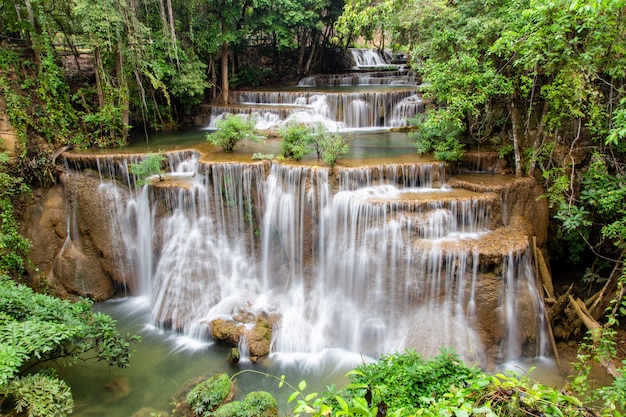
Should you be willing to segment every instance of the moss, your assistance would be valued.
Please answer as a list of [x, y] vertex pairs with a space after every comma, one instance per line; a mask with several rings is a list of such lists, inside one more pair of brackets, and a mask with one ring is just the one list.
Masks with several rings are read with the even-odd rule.
[[216, 411], [211, 414], [211, 417], [242, 417], [247, 416], [245, 409], [244, 403], [240, 401], [234, 401], [225, 404], [219, 407]]
[[186, 398], [189, 406], [197, 415], [210, 416], [211, 412], [217, 409], [228, 396], [231, 390], [231, 382], [226, 373], [220, 373], [196, 385], [189, 393]]
[[209, 414], [212, 417], [274, 417], [278, 416], [277, 407], [277, 403], [274, 397], [266, 391], [256, 391], [248, 394], [245, 398], [243, 402], [239, 401], [235, 401], [227, 403], [221, 406], [215, 411]]
[[264, 391], [257, 391], [249, 393], [245, 398], [244, 403], [245, 417], [270, 417], [278, 415], [277, 408], [277, 401], [272, 395]]

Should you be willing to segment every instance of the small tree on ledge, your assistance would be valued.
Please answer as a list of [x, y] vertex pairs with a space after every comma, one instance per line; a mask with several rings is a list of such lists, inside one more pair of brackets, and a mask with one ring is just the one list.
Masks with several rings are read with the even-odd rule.
[[136, 182], [137, 185], [144, 185], [149, 182], [148, 177], [156, 175], [160, 181], [163, 181], [163, 171], [162, 166], [166, 159], [162, 151], [161, 150], [158, 154], [152, 153], [148, 154], [144, 160], [138, 163], [132, 163], [130, 166], [130, 172], [137, 177]]
[[217, 131], [206, 135], [207, 141], [213, 145], [222, 147], [225, 152], [229, 153], [233, 151], [235, 145], [242, 140], [250, 140], [259, 143], [263, 143], [265, 138], [259, 134], [256, 128], [256, 118], [251, 116], [247, 118], [241, 115], [236, 115], [230, 114], [216, 122]]

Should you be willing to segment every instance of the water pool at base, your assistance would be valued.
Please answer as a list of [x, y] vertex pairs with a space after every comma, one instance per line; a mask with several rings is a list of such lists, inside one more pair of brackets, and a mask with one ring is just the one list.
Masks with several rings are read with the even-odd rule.
[[[122, 300], [105, 302], [95, 305], [96, 310], [109, 314], [117, 320], [120, 331], [141, 335], [142, 341], [137, 344], [128, 369], [110, 368], [105, 364], [79, 360], [76, 365], [61, 370], [60, 375], [66, 379], [71, 387], [75, 402], [74, 417], [147, 417], [152, 412], [165, 417], [171, 414], [176, 395], [186, 382], [208, 377], [221, 372], [226, 372], [231, 376], [243, 370], [252, 370], [256, 372], [243, 372], [236, 377], [236, 400], [241, 399], [249, 392], [263, 390], [271, 393], [278, 399], [280, 415], [288, 415], [295, 404], [286, 402], [293, 391], [286, 385], [279, 389], [277, 379], [259, 373], [280, 377], [284, 374], [287, 381], [296, 387], [301, 380], [307, 380], [307, 392], [323, 392], [328, 385], [335, 384], [341, 388], [347, 384], [346, 373], [361, 363], [372, 359], [342, 350], [327, 350], [318, 355], [300, 356], [272, 355], [257, 365], [245, 360], [236, 365], [230, 365], [226, 359], [230, 348], [171, 334], [147, 325], [149, 313], [145, 308], [143, 300], [130, 298]], [[563, 386], [564, 380], [552, 358], [545, 357], [526, 361], [518, 361], [499, 365], [493, 372], [508, 370], [523, 373], [532, 368], [531, 377], [546, 385]]]
[[[62, 369], [60, 373], [71, 386], [75, 402], [74, 416], [105, 417], [148, 416], [150, 412], [160, 413], [164, 417], [171, 414], [176, 394], [186, 382], [224, 372], [230, 375], [248, 369], [279, 377], [284, 374], [287, 382], [295, 386], [303, 379], [307, 381], [307, 392], [318, 392], [325, 389], [326, 385], [336, 384], [342, 387], [346, 382], [345, 373], [356, 366], [363, 358], [342, 350], [329, 350], [319, 355], [304, 357], [273, 355], [258, 364], [252, 364], [246, 359], [235, 365], [231, 365], [226, 361], [230, 348], [175, 335], [146, 325], [149, 315], [142, 300], [130, 298], [97, 304], [94, 309], [108, 314], [117, 319], [120, 331], [141, 335], [142, 341], [134, 346], [135, 352], [131, 359], [131, 365], [128, 369], [109, 368], [106, 364], [80, 360], [72, 367]], [[282, 415], [286, 414], [292, 406], [286, 402], [293, 391], [286, 385], [279, 389], [277, 379], [256, 373], [244, 372], [237, 376], [235, 400], [242, 399], [247, 393], [260, 390], [269, 391], [277, 398]]]

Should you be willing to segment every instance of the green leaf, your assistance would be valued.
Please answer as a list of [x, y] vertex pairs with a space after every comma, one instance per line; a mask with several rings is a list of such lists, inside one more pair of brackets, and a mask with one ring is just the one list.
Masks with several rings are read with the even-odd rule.
[[307, 384], [305, 380], [303, 380], [298, 384], [298, 388], [300, 391], [304, 391], [306, 388]]

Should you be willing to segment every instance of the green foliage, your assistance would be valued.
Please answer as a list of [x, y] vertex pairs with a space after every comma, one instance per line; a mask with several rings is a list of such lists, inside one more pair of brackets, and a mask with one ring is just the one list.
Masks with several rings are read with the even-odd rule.
[[25, 412], [28, 417], [61, 417], [66, 416], [73, 411], [74, 403], [69, 386], [64, 381], [52, 376], [41, 374], [29, 375], [13, 382], [10, 390], [16, 399], [15, 408], [16, 412]]
[[[408, 350], [403, 353], [395, 353], [384, 355], [376, 363], [358, 366], [351, 375], [353, 383], [363, 385], [372, 392], [372, 403], [384, 402], [392, 409], [397, 409], [403, 407], [422, 407], [431, 399], [439, 399], [454, 386], [459, 386], [479, 373], [478, 369], [469, 367], [464, 364], [456, 353], [445, 351], [440, 355], [429, 361], [424, 360], [416, 351]], [[363, 393], [362, 388], [355, 391]]]
[[250, 87], [257, 87], [261, 85], [268, 78], [272, 75], [272, 69], [268, 68], [260, 67], [255, 67], [244, 65], [238, 68], [235, 76], [231, 79], [233, 88]]
[[243, 403], [243, 411], [244, 409], [243, 417], [266, 417], [277, 416], [277, 401], [270, 393], [263, 391], [255, 391], [247, 394]]
[[313, 133], [313, 128], [305, 124], [299, 123], [294, 120], [290, 120], [278, 130], [282, 138], [281, 145], [281, 156], [299, 161], [312, 150], [311, 147], [311, 137]]
[[246, 410], [243, 402], [239, 401], [232, 401], [222, 405], [213, 412], [211, 413], [211, 417], [242, 417], [246, 416]]
[[[28, 287], [16, 283], [5, 276], [0, 276], [0, 392], [3, 399], [10, 399], [17, 411], [26, 410], [28, 416], [66, 416], [72, 408], [71, 394], [64, 382], [55, 377], [53, 371], [45, 368], [46, 364], [51, 363], [72, 365], [79, 356], [89, 353], [94, 359], [106, 361], [110, 366], [127, 367], [132, 352], [131, 345], [139, 340], [137, 336], [120, 335], [112, 318], [101, 313], [93, 313], [91, 301], [72, 302], [37, 293]], [[35, 369], [41, 370], [33, 374]]]
[[613, 126], [608, 135], [605, 142], [608, 145], [612, 145], [620, 152], [626, 152], [626, 99], [621, 99], [619, 108], [614, 111], [612, 122]]
[[14, 208], [10, 198], [15, 194], [30, 192], [29, 187], [24, 184], [22, 178], [11, 175], [10, 159], [7, 153], [1, 151], [0, 156], [0, 274], [9, 274], [16, 277], [22, 274], [26, 265], [27, 253], [30, 248], [30, 242], [19, 233], [19, 225], [14, 216]]
[[459, 161], [462, 157], [464, 153], [464, 146], [458, 140], [461, 135], [464, 131], [464, 127], [459, 118], [453, 116], [452, 113], [445, 109], [438, 109], [430, 112], [425, 116], [420, 116], [411, 121], [418, 126], [417, 131], [409, 132], [409, 137], [414, 140], [415, 145], [418, 154], [433, 153], [436, 159], [450, 162]]
[[162, 180], [163, 166], [166, 160], [166, 158], [162, 151], [156, 154], [152, 153], [147, 154], [145, 158], [141, 162], [135, 163], [131, 163], [130, 168], [130, 172], [137, 177], [135, 181], [137, 185], [144, 185], [150, 183], [149, 177], [153, 176], [157, 176], [159, 180]]
[[254, 153], [251, 158], [254, 160], [272, 160], [276, 158], [276, 157], [274, 154], [270, 154]]
[[259, 143], [263, 143], [265, 138], [259, 134], [255, 126], [257, 120], [253, 117], [246, 117], [239, 115], [229, 114], [216, 122], [217, 131], [206, 135], [207, 141], [213, 145], [221, 147], [226, 152], [232, 152], [236, 144], [242, 140], [248, 140]]
[[231, 390], [232, 385], [228, 375], [224, 373], [219, 373], [195, 386], [188, 394], [186, 398], [187, 403], [197, 415], [201, 415], [205, 417], [211, 416], [213, 411], [217, 409], [228, 396]]
[[9, 78], [4, 74], [0, 75], [0, 90], [7, 104], [7, 111], [11, 124], [17, 131], [20, 138], [25, 142], [29, 132], [33, 132], [41, 136], [49, 143], [60, 143], [65, 144], [74, 143], [73, 137], [77, 130], [78, 117], [70, 102], [69, 86], [57, 61], [55, 53], [48, 47], [42, 52], [39, 68], [32, 68], [31, 63], [22, 59], [16, 52], [5, 50], [0, 54], [0, 61], [6, 60], [4, 65], [0, 64], [1, 71], [14, 75]]
[[352, 381], [343, 391], [330, 386], [326, 392], [305, 395], [306, 383], [301, 382], [290, 398], [289, 403], [298, 399], [294, 412], [297, 417], [303, 413], [316, 417], [327, 416], [368, 416], [373, 417], [382, 415], [397, 416], [516, 416], [541, 415], [564, 416], [589, 416], [589, 411], [578, 398], [565, 392], [536, 383], [527, 376], [519, 376], [513, 373], [488, 375], [461, 362], [454, 352], [445, 352], [427, 362], [414, 352], [408, 351], [403, 354], [386, 355], [376, 363], [360, 366], [349, 374]]
[[332, 168], [336, 165], [338, 160], [349, 151], [349, 147], [348, 143], [352, 140], [352, 136], [338, 133], [330, 133], [323, 124], [319, 123], [313, 127], [310, 127], [306, 136], [306, 139], [310, 147], [316, 152], [318, 159], [322, 159], [326, 163]]
[[121, 146], [125, 143], [124, 136], [124, 131], [131, 127], [124, 124], [122, 120], [122, 108], [114, 105], [110, 103], [106, 103], [102, 108], [95, 112], [91, 113], [83, 114], [81, 118], [85, 126], [87, 132], [88, 140], [78, 145], [87, 146], [96, 146], [102, 148], [110, 147], [114, 145]]
[[610, 363], [617, 358], [617, 354], [620, 320], [626, 317], [626, 292], [623, 288], [626, 284], [626, 270], [622, 268], [615, 295], [610, 304], [607, 308], [604, 323], [598, 328], [588, 331], [584, 341], [580, 344], [576, 362], [572, 364], [575, 371], [568, 387], [581, 396], [585, 397], [586, 401], [599, 407], [602, 415], [621, 416], [625, 410], [626, 398], [626, 360], [622, 360], [621, 367], [614, 370], [615, 376], [611, 385], [601, 387], [591, 390], [593, 383], [590, 375], [591, 367], [590, 362], [594, 361], [600, 364]]

